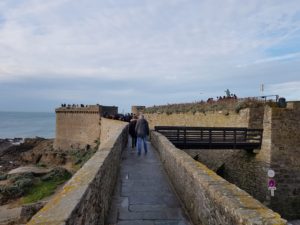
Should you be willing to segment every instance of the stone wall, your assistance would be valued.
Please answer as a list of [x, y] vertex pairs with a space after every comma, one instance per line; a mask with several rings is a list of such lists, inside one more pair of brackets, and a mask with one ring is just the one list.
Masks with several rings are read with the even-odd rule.
[[256, 224], [269, 225], [280, 225], [287, 224], [285, 220], [281, 219], [280, 215], [267, 208], [244, 191], [232, 184], [228, 182], [199, 162], [195, 161], [183, 151], [176, 148], [163, 136], [156, 132], [151, 132], [151, 139], [154, 146], [159, 152], [162, 162], [177, 193], [195, 224], [202, 224], [217, 225], [221, 224], [248, 225]]
[[[31, 225], [43, 225], [47, 224], [56, 225], [61, 225], [65, 224], [74, 225], [87, 225], [92, 224], [103, 225], [110, 206], [111, 197], [113, 192], [118, 173], [122, 149], [124, 148], [127, 142], [128, 133], [127, 124], [119, 121], [118, 120], [119, 126], [116, 126], [115, 121], [111, 120], [112, 126], [118, 129], [110, 139], [104, 139], [95, 155], [81, 168], [63, 188], [60, 192], [53, 197], [31, 220], [28, 224]], [[106, 125], [109, 126], [109, 121], [106, 121]]]
[[119, 120], [106, 119], [106, 118], [101, 117], [101, 121], [100, 123], [101, 127], [100, 132], [101, 133], [100, 138], [100, 146], [106, 142], [108, 140], [115, 137], [118, 133], [121, 127], [123, 126], [124, 122], [120, 122]]
[[218, 149], [200, 150], [186, 150], [192, 157], [201, 162], [222, 176], [222, 177], [246, 191], [254, 197], [267, 205], [268, 203], [267, 198], [268, 194], [267, 183], [268, 181], [267, 172], [270, 167], [270, 160], [271, 156], [270, 147], [270, 140], [267, 134], [271, 132], [271, 127], [268, 127], [268, 124], [264, 123], [264, 107], [242, 109], [239, 113], [232, 111], [214, 111], [203, 113], [174, 114], [170, 115], [162, 114], [152, 114], [146, 115], [152, 127], [157, 125], [190, 126], [224, 127], [243, 127], [264, 129], [262, 149], [255, 153], [244, 150], [222, 150]]
[[132, 106], [131, 109], [131, 113], [136, 115], [140, 115], [139, 114], [144, 112], [145, 108], [145, 106]]
[[[300, 217], [300, 160], [300, 137], [299, 133], [300, 123], [300, 102], [289, 102], [287, 108], [269, 107], [243, 110], [238, 114], [230, 113], [227, 116], [218, 112], [211, 113], [203, 116], [190, 114], [158, 115], [147, 115], [153, 126], [158, 125], [219, 126], [239, 126], [239, 124], [251, 128], [264, 128], [262, 146], [260, 150], [253, 152], [242, 150], [216, 150], [212, 149], [206, 150], [184, 150], [194, 158], [201, 162], [219, 174], [228, 181], [236, 185], [247, 192], [267, 206], [279, 213], [285, 218], [292, 219]], [[276, 173], [275, 180], [277, 184], [277, 189], [274, 197], [271, 197], [268, 188], [268, 180], [267, 171], [272, 168]], [[175, 118], [179, 118], [177, 122]], [[208, 121], [204, 121], [206, 117]]]
[[288, 219], [300, 219], [300, 143], [300, 136], [299, 132], [300, 126], [300, 102], [288, 103], [287, 108], [266, 108], [266, 114], [271, 116], [264, 122], [270, 127], [272, 131], [269, 135], [271, 135], [270, 139], [271, 163], [271, 168], [275, 171], [275, 175], [274, 179], [276, 182], [277, 189], [274, 197], [270, 197], [270, 193], [268, 191], [268, 196], [270, 200], [270, 207], [279, 212]]
[[[300, 123], [300, 103], [295, 102], [288, 104], [288, 108], [266, 107], [264, 111], [263, 130], [264, 128], [262, 147], [256, 154], [242, 150], [202, 150], [197, 152], [194, 150], [187, 150], [188, 153], [207, 166], [220, 174], [224, 178], [230, 182], [235, 184], [269, 207], [273, 210], [281, 214], [284, 218], [291, 219], [300, 219], [300, 160], [300, 137], [299, 133]], [[268, 180], [267, 171], [272, 168], [276, 174], [275, 178], [276, 186], [275, 196], [271, 197], [268, 187]]]
[[191, 126], [214, 127], [241, 127], [262, 128], [263, 110], [262, 108], [248, 108], [242, 110], [238, 113], [231, 111], [210, 111], [203, 113], [196, 112], [195, 114], [191, 113], [176, 113], [168, 115], [163, 113], [164, 114], [159, 114], [155, 113], [153, 114], [145, 114], [145, 118], [148, 120], [150, 128], [154, 129], [154, 126]]
[[55, 149], [69, 150], [70, 149], [79, 149], [84, 148], [88, 144], [93, 147], [96, 146], [96, 140], [98, 140], [100, 136], [100, 107], [89, 107], [87, 108], [73, 108], [69, 109], [65, 108], [60, 108], [56, 110], [56, 136], [54, 146]]

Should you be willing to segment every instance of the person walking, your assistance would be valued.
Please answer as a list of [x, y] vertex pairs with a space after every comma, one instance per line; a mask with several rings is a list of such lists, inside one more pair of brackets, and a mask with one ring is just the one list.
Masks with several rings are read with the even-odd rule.
[[149, 126], [147, 120], [143, 117], [145, 116], [141, 114], [138, 119], [136, 124], [135, 129], [137, 137], [138, 153], [139, 156], [141, 153], [142, 145], [141, 147], [142, 143], [143, 142], [145, 153], [146, 155], [147, 153], [147, 146], [146, 139], [149, 134]]
[[135, 148], [136, 147], [137, 137], [135, 129], [137, 121], [137, 119], [138, 119], [136, 115], [135, 114], [131, 120], [130, 119], [129, 126], [129, 133], [131, 137], [132, 143], [132, 148]]

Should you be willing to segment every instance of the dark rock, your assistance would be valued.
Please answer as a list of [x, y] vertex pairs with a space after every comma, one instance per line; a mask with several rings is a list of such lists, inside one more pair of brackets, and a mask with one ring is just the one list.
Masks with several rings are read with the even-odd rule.
[[29, 178], [24, 178], [17, 180], [15, 183], [15, 185], [22, 189], [30, 187], [32, 184], [33, 186], [33, 180]]
[[60, 167], [56, 167], [47, 174], [41, 178], [43, 181], [50, 180], [59, 180], [63, 178], [64, 178], [68, 177], [67, 178], [71, 177], [71, 173], [67, 170], [64, 168]]
[[14, 199], [22, 196], [24, 192], [21, 188], [15, 185], [0, 185], [0, 205], [2, 205], [9, 201], [10, 199]]
[[7, 179], [7, 175], [5, 174], [0, 174], [0, 181], [5, 180]]
[[32, 217], [35, 214], [47, 203], [45, 202], [38, 202], [36, 203], [24, 205], [22, 207], [20, 218], [20, 223], [27, 223]]

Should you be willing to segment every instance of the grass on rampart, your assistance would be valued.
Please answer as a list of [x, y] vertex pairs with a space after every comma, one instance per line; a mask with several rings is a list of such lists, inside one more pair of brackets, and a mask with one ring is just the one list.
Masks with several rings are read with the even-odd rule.
[[67, 181], [71, 176], [71, 174], [65, 174], [64, 176], [47, 180], [41, 180], [39, 181], [30, 188], [22, 198], [21, 200], [22, 204], [27, 204], [36, 202], [40, 200], [53, 194], [59, 185], [60, 185]]
[[[200, 113], [204, 113], [210, 111], [218, 111], [223, 110], [234, 111], [238, 114], [241, 109], [248, 108], [254, 108], [262, 106], [267, 103], [265, 102], [254, 99], [248, 98], [250, 99], [225, 99], [220, 101], [216, 101], [204, 102], [204, 101], [189, 103], [171, 104], [163, 105], [148, 107], [145, 109], [144, 113], [148, 114], [157, 113], [164, 113], [169, 115], [174, 113], [192, 113], [194, 114], [198, 112]], [[267, 104], [271, 104], [269, 101]]]
[[[70, 179], [72, 175], [68, 172], [59, 168], [58, 170], [54, 171], [33, 183], [31, 187], [26, 189], [25, 194], [22, 198], [21, 201], [22, 204], [27, 204], [36, 202], [55, 193], [57, 187], [65, 182]], [[98, 140], [97, 147], [86, 150], [73, 150], [70, 156], [72, 160], [75, 171], [79, 170], [94, 154], [97, 150], [100, 143]], [[38, 165], [43, 167], [45, 165]]]

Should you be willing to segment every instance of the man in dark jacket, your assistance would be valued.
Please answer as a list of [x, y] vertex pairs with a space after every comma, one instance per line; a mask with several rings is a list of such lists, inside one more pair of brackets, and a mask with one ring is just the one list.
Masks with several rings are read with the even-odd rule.
[[140, 115], [139, 119], [137, 121], [135, 128], [136, 133], [137, 137], [138, 153], [139, 156], [141, 154], [142, 142], [143, 142], [145, 153], [146, 155], [147, 153], [147, 146], [146, 139], [149, 134], [149, 128], [147, 120], [146, 119], [145, 120], [143, 115]]
[[136, 146], [137, 137], [135, 129], [137, 121], [137, 117], [135, 114], [131, 120], [130, 119], [129, 128], [129, 133], [131, 137], [132, 141], [132, 148], [135, 148]]

